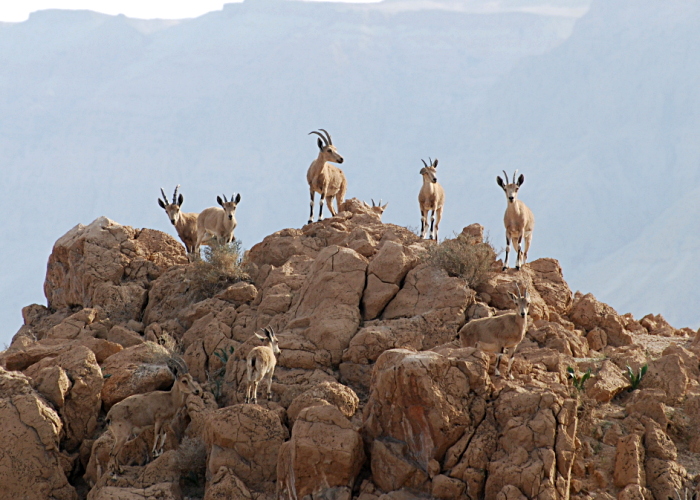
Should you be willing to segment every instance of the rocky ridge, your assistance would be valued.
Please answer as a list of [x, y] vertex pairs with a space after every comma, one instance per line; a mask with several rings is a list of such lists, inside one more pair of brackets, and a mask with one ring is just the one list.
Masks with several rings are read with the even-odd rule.
[[[673, 328], [659, 315], [623, 316], [590, 294], [572, 293], [556, 260], [539, 258], [519, 271], [495, 272], [474, 289], [424, 259], [430, 244], [401, 227], [383, 223], [357, 200], [348, 200], [339, 215], [298, 229], [286, 229], [266, 237], [246, 254], [250, 278], [203, 299], [194, 287], [193, 271], [180, 244], [160, 231], [124, 227], [105, 218], [77, 226], [56, 242], [48, 264], [45, 288], [48, 306], [33, 305], [23, 308], [24, 324], [0, 359], [0, 409], [3, 425], [0, 483], [14, 497], [32, 499], [88, 499], [283, 498], [389, 500], [420, 498], [459, 499], [665, 499], [683, 488], [698, 492], [700, 439], [700, 344], [694, 331]], [[189, 395], [186, 409], [168, 425], [165, 453], [155, 459], [149, 455], [154, 433], [148, 428], [122, 450], [123, 475], [114, 476], [107, 471], [112, 439], [103, 419], [110, 407], [130, 395], [171, 387], [174, 378], [166, 364], [173, 351], [180, 351], [194, 377], [207, 389], [202, 396]], [[527, 286], [532, 296], [528, 331], [514, 358], [512, 380], [493, 376], [494, 355], [458, 345], [454, 336], [468, 320], [507, 312], [515, 283]], [[272, 386], [273, 400], [245, 406], [245, 355], [259, 343], [253, 332], [269, 325], [276, 330], [281, 350]], [[648, 371], [633, 391], [627, 373], [648, 365]], [[577, 390], [567, 369], [579, 377], [589, 369], [594, 376]], [[472, 224], [463, 231], [478, 239], [481, 228]]]

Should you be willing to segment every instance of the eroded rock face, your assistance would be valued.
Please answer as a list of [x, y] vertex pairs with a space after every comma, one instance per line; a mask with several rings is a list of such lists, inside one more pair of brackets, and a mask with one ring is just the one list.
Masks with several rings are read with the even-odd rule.
[[92, 351], [84, 346], [75, 346], [53, 358], [45, 358], [28, 368], [24, 373], [36, 380], [42, 379], [42, 375], [55, 372], [56, 368], [63, 370], [69, 382], [69, 386], [63, 396], [63, 404], [58, 408], [63, 422], [65, 430], [64, 448], [71, 452], [75, 451], [86, 438], [91, 437], [97, 426], [97, 420], [101, 407], [102, 402], [100, 397], [103, 384], [102, 372]]
[[598, 301], [591, 293], [584, 295], [577, 292], [574, 298], [569, 317], [577, 326], [591, 332], [596, 327], [600, 328], [606, 332], [607, 344], [617, 347], [632, 344], [632, 337], [625, 328], [625, 323], [611, 306]]
[[306, 407], [299, 414], [294, 424], [291, 440], [281, 446], [277, 468], [277, 493], [284, 498], [301, 498], [328, 488], [339, 487], [347, 487], [351, 488], [365, 460], [362, 438], [344, 414], [334, 405]]
[[359, 399], [355, 393], [351, 388], [335, 382], [323, 382], [296, 397], [292, 402], [287, 410], [287, 415], [291, 425], [293, 426], [299, 413], [304, 409], [313, 406], [329, 404], [334, 406], [347, 418], [352, 417], [358, 409], [359, 403]]
[[203, 433], [208, 452], [207, 465], [210, 474], [215, 475], [222, 466], [229, 469], [251, 490], [271, 493], [274, 489], [274, 481], [277, 475], [277, 460], [280, 448], [289, 436], [287, 429], [283, 426], [277, 413], [263, 408], [258, 405], [239, 404], [217, 410], [207, 415]]
[[111, 318], [120, 320], [139, 319], [146, 303], [148, 283], [158, 277], [165, 269], [174, 265], [187, 263], [184, 248], [167, 234], [150, 229], [138, 230], [118, 224], [102, 216], [86, 226], [80, 224], [72, 229], [56, 242], [49, 260], [44, 290], [51, 310], [74, 306], [91, 307], [98, 304]]
[[21, 498], [31, 500], [44, 500], [50, 498], [61, 500], [77, 500], [75, 489], [69, 484], [64, 472], [59, 455], [59, 443], [63, 428], [59, 415], [47, 405], [31, 386], [31, 380], [26, 376], [13, 372], [8, 372], [0, 368], [0, 419], [3, 429], [0, 435], [0, 482], [2, 486], [2, 495], [8, 498]]

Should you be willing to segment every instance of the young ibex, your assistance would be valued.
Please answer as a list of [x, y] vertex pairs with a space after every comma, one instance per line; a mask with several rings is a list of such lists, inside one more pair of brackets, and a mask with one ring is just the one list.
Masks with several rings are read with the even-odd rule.
[[[521, 266], [525, 264], [531, 243], [535, 220], [532, 212], [522, 201], [517, 199], [517, 195], [519, 188], [524, 182], [524, 174], [520, 175], [516, 183], [517, 169], [513, 175], [512, 183], [509, 183], [508, 176], [504, 170], [505, 182], [497, 175], [497, 183], [505, 192], [507, 199], [507, 207], [504, 217], [504, 223], [506, 231], [506, 249], [503, 270], [508, 269], [508, 262], [511, 240], [513, 241], [513, 245], [517, 251], [517, 260], [515, 268], [519, 270]], [[521, 251], [521, 245], [523, 238], [525, 242], [524, 251]]]
[[[419, 193], [418, 199], [421, 212], [421, 238], [425, 238], [425, 235], [428, 228], [428, 212], [432, 211], [431, 218], [429, 239], [433, 239], [437, 241], [439, 225], [441, 220], [445, 197], [444, 188], [437, 182], [436, 171], [438, 160], [431, 161], [429, 166], [423, 159], [424, 168], [419, 171], [423, 178], [423, 184]], [[437, 222], [435, 219], [437, 213]]]
[[153, 391], [148, 393], [132, 395], [113, 406], [106, 416], [106, 421], [115, 440], [110, 455], [111, 464], [114, 468], [114, 472], [121, 473], [121, 466], [118, 459], [119, 452], [132, 435], [137, 435], [147, 427], [154, 425], [154, 441], [152, 451], [154, 458], [162, 453], [166, 437], [163, 426], [174, 417], [178, 410], [185, 406], [187, 394], [201, 395], [201, 388], [188, 372], [187, 366], [181, 358], [171, 358], [168, 362], [168, 366], [175, 376], [175, 381], [170, 391]]
[[234, 194], [229, 201], [224, 194], [223, 199], [217, 195], [217, 201], [221, 207], [211, 207], [204, 210], [200, 213], [197, 219], [197, 241], [195, 247], [196, 252], [199, 250], [200, 246], [214, 240], [219, 244], [227, 244], [234, 240], [234, 231], [237, 225], [235, 217], [235, 213], [237, 206], [241, 199], [240, 194]]
[[367, 208], [373, 213], [377, 215], [380, 219], [388, 205], [388, 201], [386, 204], [382, 205], [382, 200], [380, 199], [379, 203], [375, 204], [374, 200], [372, 199], [371, 198], [372, 204], [371, 208], [366, 202], [363, 202], [366, 208]]
[[265, 342], [265, 346], [259, 346], [252, 349], [248, 354], [246, 363], [247, 365], [247, 389], [245, 402], [250, 403], [257, 404], [257, 388], [259, 383], [267, 376], [267, 397], [269, 401], [272, 397], [271, 388], [273, 375], [277, 360], [275, 355], [280, 354], [277, 338], [272, 328], [268, 327], [262, 330], [266, 335], [261, 335], [256, 332], [256, 337]]
[[497, 316], [471, 320], [462, 327], [459, 332], [462, 347], [476, 347], [486, 352], [497, 353], [497, 358], [494, 372], [496, 376], [501, 376], [498, 367], [502, 356], [510, 348], [512, 348], [511, 355], [506, 373], [512, 378], [510, 371], [515, 351], [525, 335], [527, 328], [527, 318], [530, 302], [530, 295], [527, 288], [523, 296], [516, 282], [518, 297], [509, 291], [510, 296], [516, 305], [516, 311]]
[[189, 255], [193, 252], [197, 239], [197, 223], [198, 213], [187, 213], [181, 212], [181, 208], [184, 198], [181, 193], [178, 199], [177, 192], [181, 185], [177, 185], [173, 195], [172, 203], [169, 203], [163, 189], [161, 188], [163, 199], [158, 199], [159, 206], [164, 209], [169, 219], [174, 226]]
[[310, 209], [309, 224], [313, 222], [314, 203], [315, 193], [319, 193], [321, 197], [318, 220], [322, 220], [323, 202], [325, 201], [332, 216], [337, 214], [332, 205], [332, 200], [335, 196], [338, 209], [345, 199], [347, 187], [347, 180], [342, 170], [327, 162], [343, 163], [344, 159], [337, 151], [328, 132], [323, 129], [318, 129], [326, 134], [325, 138], [320, 132], [315, 131], [308, 133], [318, 135], [317, 144], [320, 150], [317, 159], [312, 162], [307, 172], [307, 180], [310, 190]]

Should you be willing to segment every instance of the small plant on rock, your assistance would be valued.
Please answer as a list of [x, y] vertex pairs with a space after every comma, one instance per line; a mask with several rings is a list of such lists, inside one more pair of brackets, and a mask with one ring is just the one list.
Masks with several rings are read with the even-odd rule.
[[242, 247], [239, 239], [228, 244], [220, 245], [213, 243], [207, 247], [203, 247], [202, 258], [193, 263], [191, 281], [194, 287], [203, 297], [208, 298], [223, 290], [232, 284], [249, 279], [249, 275], [246, 271], [246, 264], [243, 257]]
[[494, 248], [488, 241], [482, 242], [472, 237], [458, 233], [454, 239], [445, 239], [441, 244], [430, 246], [427, 261], [433, 265], [443, 269], [452, 277], [459, 277], [465, 280], [470, 288], [474, 288], [486, 281], [492, 272], [496, 256]]
[[636, 374], [628, 364], [626, 367], [627, 371], [627, 375], [630, 381], [631, 386], [627, 389], [629, 393], [637, 389], [648, 369], [648, 365], [645, 365], [640, 368]]
[[575, 369], [570, 366], [567, 369], [567, 374], [570, 379], [571, 377], [573, 387], [577, 389], [579, 392], [583, 391], [585, 383], [588, 379], [594, 376], [591, 372], [591, 368], [588, 368], [585, 373], [581, 375], [577, 375]]

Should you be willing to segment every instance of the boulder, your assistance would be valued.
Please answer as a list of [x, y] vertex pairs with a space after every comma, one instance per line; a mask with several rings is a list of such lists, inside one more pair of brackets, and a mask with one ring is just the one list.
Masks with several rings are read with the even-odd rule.
[[629, 379], [625, 376], [624, 372], [611, 361], [605, 359], [601, 368], [592, 379], [587, 382], [586, 387], [586, 394], [592, 398], [599, 402], [608, 402], [614, 397], [630, 385]]
[[240, 304], [243, 303], [252, 302], [257, 297], [258, 293], [257, 289], [253, 284], [245, 282], [238, 282], [228, 287], [223, 291], [216, 295], [215, 298], [226, 301]]
[[253, 497], [246, 486], [235, 474], [231, 469], [225, 467], [221, 467], [207, 484], [205, 491], [205, 495], [203, 500], [229, 500], [233, 499], [240, 500], [253, 500]]
[[56, 368], [63, 370], [69, 380], [69, 388], [63, 395], [63, 403], [59, 408], [59, 413], [64, 424], [65, 437], [62, 443], [63, 447], [70, 452], [77, 450], [80, 446], [83, 440], [92, 436], [97, 426], [97, 421], [102, 404], [101, 395], [103, 384], [102, 372], [92, 351], [84, 346], [73, 346], [53, 358], [44, 358], [24, 371], [29, 376], [36, 381], [40, 380], [50, 373], [55, 373]]
[[109, 358], [102, 367], [102, 372], [105, 379], [101, 394], [102, 400], [107, 408], [131, 395], [148, 392], [155, 390], [166, 390], [173, 384], [174, 377], [171, 371], [167, 366], [167, 360], [171, 358], [171, 353], [161, 346], [152, 342], [145, 343], [128, 348]]
[[300, 297], [298, 303], [292, 306], [288, 313], [290, 320], [286, 328], [307, 338], [319, 348], [328, 351], [331, 356], [331, 362], [336, 365], [340, 362], [343, 350], [348, 347], [350, 339], [356, 332], [361, 319], [359, 307], [365, 283], [367, 263], [366, 259], [354, 251], [343, 247], [332, 246], [322, 249], [312, 266], [306, 281], [299, 293]]
[[32, 389], [30, 378], [15, 372], [8, 372], [0, 367], [0, 420], [2, 424], [2, 431], [0, 435], [0, 481], [3, 497], [32, 500], [77, 500], [78, 497], [74, 488], [69, 484], [62, 466], [59, 451], [59, 443], [63, 428], [59, 415]]
[[347, 418], [335, 405], [306, 407], [301, 411], [293, 426], [291, 440], [281, 446], [277, 468], [277, 485], [278, 495], [287, 498], [301, 498], [307, 495], [313, 495], [327, 488], [342, 487], [351, 488], [365, 460], [362, 438]]
[[299, 413], [306, 408], [327, 403], [338, 408], [345, 417], [350, 418], [354, 415], [358, 408], [359, 404], [359, 399], [353, 390], [348, 387], [336, 382], [323, 382], [301, 394], [294, 399], [287, 410], [287, 415], [291, 425], [293, 426]]
[[289, 438], [287, 429], [283, 426], [277, 413], [252, 404], [240, 404], [219, 409], [208, 414], [204, 426], [203, 435], [207, 448], [207, 467], [210, 475], [215, 475], [222, 466], [229, 469], [242, 480], [247, 488], [254, 491], [271, 493], [274, 489], [274, 483], [277, 472], [277, 460], [282, 443]]
[[577, 292], [574, 299], [569, 315], [572, 322], [577, 326], [584, 329], [588, 332], [597, 327], [602, 329], [606, 332], [607, 344], [613, 346], [618, 347], [632, 344], [633, 342], [631, 335], [624, 327], [624, 322], [614, 309], [608, 305], [598, 301], [591, 293], [584, 295]]
[[[663, 401], [667, 404], [674, 405], [686, 394], [691, 382], [683, 357], [680, 353], [674, 353], [665, 355], [650, 362], [648, 366], [648, 371], [640, 383], [640, 387], [644, 389], [660, 389], [664, 393]], [[697, 360], [695, 363], [697, 370]]]
[[149, 283], [158, 277], [168, 268], [174, 265], [188, 263], [183, 247], [167, 234], [149, 229], [139, 230], [126, 226], [122, 226], [104, 217], [100, 217], [87, 226], [77, 225], [57, 241], [49, 258], [44, 289], [50, 309], [57, 309], [74, 306], [91, 307], [98, 304], [110, 318], [120, 320], [139, 319], [147, 299]]
[[615, 466], [613, 474], [615, 487], [623, 488], [630, 484], [636, 484], [642, 486], [646, 486], [646, 477], [644, 467], [644, 448], [642, 444], [640, 436], [636, 434], [631, 434], [618, 439], [615, 461]]
[[7, 370], [23, 371], [28, 367], [46, 357], [54, 357], [76, 346], [82, 346], [91, 350], [94, 354], [98, 364], [104, 363], [106, 359], [122, 350], [122, 346], [105, 340], [92, 338], [84, 338], [68, 341], [57, 339], [45, 339], [29, 343], [25, 345], [12, 347], [4, 352], [0, 353], [0, 365], [4, 366]]

